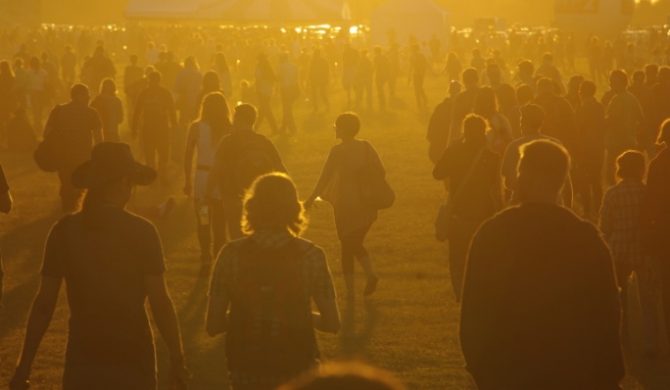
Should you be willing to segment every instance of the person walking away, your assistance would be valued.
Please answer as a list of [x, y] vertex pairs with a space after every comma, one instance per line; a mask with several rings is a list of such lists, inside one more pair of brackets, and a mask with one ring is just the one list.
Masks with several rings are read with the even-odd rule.
[[[248, 236], [226, 245], [219, 255], [210, 287], [206, 329], [209, 335], [214, 336], [225, 333], [227, 362], [233, 390], [271, 390], [318, 365], [319, 351], [314, 330], [336, 334], [340, 327], [340, 320], [332, 278], [322, 249], [300, 237], [306, 226], [303, 205], [299, 202], [296, 187], [286, 174], [272, 173], [258, 177], [244, 197], [244, 229]], [[312, 301], [319, 312], [311, 312]]]
[[69, 308], [71, 314], [63, 380], [63, 390], [103, 389], [156, 389], [156, 367], [154, 342], [145, 306], [147, 298], [156, 324], [166, 342], [170, 360], [170, 383], [172, 388], [186, 389], [186, 375], [180, 332], [175, 310], [164, 280], [165, 265], [160, 239], [155, 227], [149, 222], [126, 211], [125, 207], [135, 186], [149, 184], [156, 176], [155, 171], [134, 161], [128, 144], [104, 142], [95, 147], [89, 160], [77, 167], [72, 176], [74, 187], [88, 190], [82, 212], [63, 217], [52, 228], [47, 239], [41, 274], [41, 283], [29, 316], [22, 352], [10, 386], [11, 390], [27, 388], [32, 364], [54, 313], [62, 283], [66, 282]]
[[231, 240], [235, 240], [243, 237], [241, 222], [242, 214], [243, 197], [246, 191], [256, 178], [264, 174], [274, 172], [287, 172], [280, 156], [273, 143], [266, 137], [254, 131], [257, 114], [256, 108], [248, 104], [241, 104], [235, 108], [232, 130], [231, 134], [224, 136], [216, 150], [213, 167], [208, 181], [207, 192], [209, 198], [215, 198], [217, 193], [221, 195], [228, 233]]
[[280, 54], [279, 77], [280, 91], [282, 103], [282, 122], [280, 128], [280, 134], [284, 135], [288, 133], [292, 135], [297, 132], [297, 127], [294, 115], [294, 105], [300, 94], [298, 67], [289, 57], [288, 51]]
[[333, 207], [338, 238], [340, 242], [342, 269], [349, 299], [354, 298], [354, 260], [358, 261], [364, 270], [366, 277], [365, 296], [369, 296], [375, 292], [379, 279], [374, 269], [372, 260], [364, 242], [367, 235], [378, 216], [378, 210], [364, 201], [361, 188], [367, 184], [361, 181], [361, 172], [373, 171], [385, 177], [385, 170], [379, 155], [370, 143], [357, 138], [361, 125], [359, 117], [353, 113], [345, 113], [338, 116], [335, 122], [335, 137], [342, 141], [338, 144], [333, 146], [323, 167], [319, 178], [310, 196], [304, 203], [308, 210], [319, 197], [328, 201]]
[[670, 239], [670, 192], [670, 120], [664, 120], [659, 133], [658, 143], [662, 148], [649, 165], [647, 180], [646, 197], [643, 204], [642, 219], [644, 236], [643, 243], [646, 252], [652, 259], [652, 266], [657, 275], [661, 285], [661, 297], [665, 317], [666, 335], [670, 338]]
[[169, 161], [171, 140], [174, 130], [177, 126], [177, 120], [175, 106], [171, 93], [161, 85], [161, 74], [155, 71], [148, 75], [148, 86], [140, 93], [135, 107], [133, 121], [131, 129], [133, 138], [139, 138], [143, 150], [145, 162], [149, 166], [158, 171], [159, 178], [163, 181], [167, 181], [167, 166]]
[[427, 97], [424, 88], [424, 83], [428, 65], [427, 61], [418, 44], [414, 44], [411, 48], [410, 61], [410, 82], [414, 88], [414, 92], [418, 108], [421, 110], [427, 109], [428, 102], [427, 101]]
[[550, 141], [537, 140], [522, 147], [518, 179], [521, 204], [503, 211], [482, 225], [473, 238], [468, 257], [461, 309], [460, 340], [467, 367], [480, 390], [499, 389], [618, 389], [625, 372], [619, 334], [620, 326], [620, 303], [612, 259], [609, 250], [595, 227], [556, 203], [570, 169], [570, 158], [564, 147]]
[[486, 137], [487, 125], [485, 118], [471, 113], [464, 119], [462, 140], [448, 147], [434, 168], [433, 175], [436, 180], [448, 181], [449, 193], [448, 203], [450, 211], [448, 216], [449, 232], [447, 238], [449, 242], [449, 263], [452, 288], [457, 300], [461, 301], [463, 277], [468, 247], [472, 236], [481, 223], [502, 208], [502, 196], [500, 178], [500, 156], [489, 148]]
[[559, 140], [566, 148], [572, 156], [574, 155], [577, 147], [577, 132], [575, 118], [575, 114], [568, 100], [557, 93], [557, 86], [553, 81], [547, 78], [541, 78], [537, 84], [537, 94], [534, 103], [542, 107], [545, 113], [545, 118], [542, 131], [546, 135]]
[[[4, 214], [10, 214], [13, 204], [13, 200], [10, 192], [10, 188], [7, 181], [6, 176], [3, 169], [0, 164], [0, 212]], [[0, 309], [2, 306], [2, 301], [4, 289], [3, 283], [4, 275], [4, 269], [1, 252], [0, 255]]]
[[257, 129], [267, 120], [271, 130], [272, 135], [278, 134], [278, 127], [272, 109], [272, 95], [273, 97], [277, 77], [266, 55], [261, 53], [258, 58], [255, 74], [255, 84], [258, 101], [258, 119], [256, 122]]
[[80, 165], [89, 159], [93, 146], [103, 141], [102, 127], [100, 119], [96, 111], [88, 105], [90, 97], [88, 88], [81, 84], [75, 84], [71, 89], [71, 102], [53, 108], [49, 116], [44, 131], [44, 139], [53, 138], [54, 148], [54, 157], [60, 182], [60, 193], [62, 209], [66, 214], [76, 211], [79, 207], [83, 194], [82, 190], [74, 187], [71, 180], [72, 172]]
[[232, 77], [228, 63], [226, 57], [224, 53], [219, 51], [215, 54], [214, 59], [214, 71], [216, 72], [221, 83], [222, 92], [227, 99], [231, 99], [233, 91]]
[[202, 82], [203, 77], [195, 57], [189, 56], [184, 61], [183, 68], [179, 69], [175, 76], [174, 85], [169, 84], [170, 80], [167, 77], [165, 80], [167, 88], [173, 88], [175, 102], [175, 106], [178, 112], [178, 126], [173, 127], [174, 136], [171, 141], [172, 155], [177, 161], [184, 156], [184, 143], [186, 130], [198, 115], [198, 111], [201, 101], [199, 100]]
[[43, 68], [41, 62], [36, 56], [30, 59], [30, 65], [27, 74], [27, 89], [28, 105], [30, 108], [32, 119], [33, 128], [43, 128], [43, 113], [51, 98], [49, 91], [50, 87], [48, 84], [48, 74]]
[[463, 131], [462, 127], [464, 118], [473, 111], [475, 100], [479, 92], [479, 75], [476, 69], [472, 68], [468, 68], [463, 73], [461, 77], [464, 90], [455, 96], [453, 106], [452, 119], [450, 134], [449, 145], [460, 142], [462, 139]]
[[428, 154], [430, 161], [434, 164], [440, 159], [449, 142], [451, 126], [451, 119], [455, 97], [461, 92], [461, 84], [457, 81], [451, 81], [449, 88], [449, 96], [445, 98], [442, 102], [435, 107], [428, 124], [427, 139], [429, 143], [429, 149]]
[[386, 111], [387, 103], [387, 89], [389, 85], [390, 73], [390, 63], [387, 57], [383, 52], [380, 46], [374, 48], [374, 57], [373, 61], [374, 65], [375, 82], [377, 93], [380, 109], [382, 112]]
[[613, 183], [614, 179], [615, 161], [618, 156], [626, 150], [632, 149], [636, 149], [638, 145], [637, 141], [638, 131], [644, 120], [644, 116], [640, 105], [637, 99], [627, 90], [628, 86], [628, 78], [625, 72], [621, 70], [614, 70], [610, 76], [610, 86], [614, 94], [610, 102], [606, 107], [606, 145], [607, 153], [605, 174], [608, 183]]
[[[206, 96], [202, 104], [200, 118], [192, 124], [189, 130], [186, 147], [185, 164], [185, 178], [184, 193], [188, 196], [193, 196], [197, 223], [197, 231], [201, 252], [201, 261], [203, 266], [210, 266], [212, 258], [212, 253], [216, 256], [226, 241], [226, 223], [220, 194], [214, 193], [212, 197], [207, 196], [207, 188], [210, 174], [213, 167], [216, 148], [223, 136], [230, 133], [231, 126], [228, 103], [223, 94], [219, 92], [213, 92]], [[194, 158], [196, 162], [195, 174], [193, 174], [193, 166]]]
[[313, 108], [313, 112], [319, 112], [319, 104], [321, 100], [325, 107], [326, 111], [328, 111], [330, 106], [329, 102], [328, 89], [330, 76], [329, 65], [328, 61], [321, 55], [321, 50], [318, 48], [314, 50], [310, 65], [309, 74], [309, 82], [311, 90], [311, 97]]
[[197, 99], [198, 103], [201, 109], [205, 97], [212, 93], [218, 92], [223, 93], [221, 88], [220, 83], [219, 77], [217, 73], [213, 71], [207, 71], [203, 76], [201, 89]]
[[125, 68], [123, 78], [123, 85], [126, 98], [126, 103], [128, 115], [128, 118], [134, 118], [134, 109], [137, 99], [143, 88], [141, 87], [144, 76], [144, 69], [138, 65], [138, 55], [130, 55], [130, 63]]
[[61, 78], [64, 83], [66, 88], [70, 88], [74, 84], [76, 76], [77, 57], [72, 46], [68, 45], [65, 47], [65, 51], [61, 59], [60, 63], [61, 73]]
[[354, 102], [353, 97], [356, 90], [359, 54], [358, 50], [352, 47], [350, 43], [346, 43], [343, 50], [342, 61], [342, 85], [345, 91], [347, 98], [347, 107], [351, 108]]
[[358, 109], [362, 108], [364, 99], [367, 104], [367, 109], [372, 110], [372, 90], [374, 67], [372, 62], [369, 57], [367, 50], [361, 50], [357, 63], [355, 82], [356, 100], [355, 107]]
[[495, 92], [491, 87], [485, 87], [480, 89], [475, 99], [473, 107], [473, 113], [482, 116], [488, 123], [489, 127], [486, 134], [489, 147], [495, 152], [501, 155], [509, 143], [513, 138], [513, 131], [509, 121], [499, 110], [497, 99]]
[[19, 105], [18, 102], [19, 98], [17, 92], [16, 78], [8, 61], [0, 61], [0, 146], [4, 146], [7, 141], [7, 126], [13, 113], [15, 112]]
[[100, 87], [100, 93], [92, 100], [91, 107], [97, 111], [102, 123], [104, 139], [107, 141], [116, 142], [120, 142], [119, 128], [124, 119], [123, 104], [116, 94], [116, 85], [114, 81], [110, 79], [104, 79]]
[[596, 85], [590, 81], [583, 81], [579, 89], [581, 103], [576, 112], [576, 116], [578, 136], [578, 146], [575, 156], [575, 173], [578, 184], [577, 191], [581, 198], [584, 217], [591, 220], [596, 220], [603, 194], [603, 168], [605, 157], [605, 110], [602, 104], [595, 99]]

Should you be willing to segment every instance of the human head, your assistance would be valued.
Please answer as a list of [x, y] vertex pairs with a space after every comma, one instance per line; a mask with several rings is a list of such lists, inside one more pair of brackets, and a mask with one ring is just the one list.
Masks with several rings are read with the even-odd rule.
[[494, 90], [490, 87], [484, 87], [479, 89], [474, 101], [473, 112], [486, 118], [491, 118], [498, 110], [498, 105], [496, 95]]
[[83, 84], [76, 84], [71, 87], [70, 94], [71, 100], [76, 103], [81, 104], [87, 105], [89, 101], [90, 97], [89, 90], [87, 86]]
[[628, 150], [620, 155], [616, 161], [617, 169], [616, 176], [622, 180], [630, 179], [631, 180], [642, 181], [644, 177], [646, 169], [646, 161], [644, 156], [641, 152], [633, 150]]
[[257, 115], [257, 111], [255, 107], [250, 104], [244, 103], [239, 105], [235, 109], [234, 113], [233, 126], [237, 129], [253, 129], [256, 121]]
[[521, 114], [520, 122], [521, 130], [524, 135], [532, 135], [540, 133], [542, 127], [544, 122], [545, 117], [545, 113], [542, 107], [538, 105], [534, 104], [528, 104], [520, 108]]
[[570, 78], [570, 79], [568, 83], [568, 93], [571, 95], [575, 95], [579, 93], [579, 91], [580, 87], [584, 80], [584, 77], [580, 75], [575, 75]]
[[660, 126], [659, 135], [657, 140], [657, 144], [662, 145], [666, 145], [666, 146], [670, 145], [670, 119], [666, 119]]
[[670, 67], [664, 66], [659, 69], [658, 76], [658, 82], [664, 85], [666, 85], [670, 84]]
[[540, 78], [542, 79], [538, 80], [537, 87], [537, 95], [539, 96], [556, 95], [556, 86], [554, 82], [550, 79], [548, 78]]
[[152, 72], [148, 74], [148, 81], [150, 86], [156, 86], [160, 85], [161, 79], [161, 73], [157, 71], [152, 71]]
[[542, 56], [542, 60], [543, 64], [547, 65], [551, 65], [553, 64], [554, 58], [552, 54], [550, 53], [546, 53]]
[[0, 75], [12, 75], [13, 73], [9, 62], [5, 60], [1, 61], [0, 62]]
[[628, 86], [628, 77], [624, 70], [616, 69], [618, 70], [614, 70], [610, 73], [610, 77], [609, 79], [610, 83], [610, 87], [616, 92], [622, 92], [626, 90]]
[[479, 76], [478, 71], [474, 68], [469, 68], [465, 70], [464, 70], [462, 74], [462, 82], [466, 89], [476, 88], [479, 82]]
[[641, 85], [645, 83], [645, 75], [644, 71], [640, 70], [638, 70], [633, 73], [632, 78], [632, 83], [635, 85]]
[[486, 132], [488, 128], [488, 124], [485, 118], [479, 115], [475, 114], [468, 114], [463, 121], [463, 136], [464, 142], [469, 144], [476, 145], [485, 145], [487, 141], [486, 138]]
[[115, 81], [109, 78], [105, 78], [101, 83], [100, 88], [100, 94], [107, 95], [115, 95], [116, 93], [116, 86]]
[[533, 100], [534, 96], [534, 92], [532, 87], [525, 84], [518, 87], [516, 91], [516, 96], [518, 104], [521, 106], [528, 104]]
[[462, 87], [461, 83], [456, 80], [452, 80], [449, 85], [449, 95], [453, 97], [457, 95], [461, 92], [462, 88]]
[[390, 373], [361, 364], [329, 363], [285, 385], [280, 387], [278, 390], [340, 390], [344, 389], [349, 390], [403, 390], [406, 388], [394, 377]]
[[535, 72], [533, 63], [531, 61], [527, 60], [522, 60], [518, 65], [518, 69], [519, 75], [523, 77], [524, 78], [532, 78]]
[[32, 57], [29, 64], [30, 68], [34, 70], [38, 70], [41, 66], [41, 62], [39, 58], [37, 57]]
[[204, 91], [208, 92], [220, 90], [220, 82], [219, 77], [217, 73], [213, 71], [208, 71], [203, 75], [202, 82], [202, 86]]
[[204, 97], [201, 107], [200, 120], [208, 123], [220, 129], [220, 126], [230, 125], [230, 113], [227, 100], [223, 94], [219, 92], [211, 92]]
[[306, 227], [306, 220], [302, 203], [298, 200], [298, 195], [295, 185], [288, 175], [276, 172], [263, 175], [257, 178], [245, 194], [242, 223], [244, 232], [250, 234], [264, 229], [285, 230], [296, 236], [300, 235]]
[[583, 82], [582, 83], [579, 90], [579, 91], [581, 98], [584, 99], [593, 98], [595, 95], [597, 88], [595, 83], [591, 81], [587, 80]]
[[502, 81], [502, 74], [500, 68], [497, 64], [493, 63], [491, 63], [487, 65], [486, 72], [489, 82], [492, 86], [496, 86], [500, 84]]
[[356, 113], [350, 112], [345, 112], [337, 117], [335, 121], [335, 127], [336, 137], [340, 139], [352, 139], [359, 133], [361, 125], [360, 119]]
[[570, 168], [570, 157], [565, 148], [551, 141], [543, 140], [537, 140], [521, 146], [518, 168], [518, 189], [520, 202], [530, 202], [553, 203], [557, 202]]
[[184, 67], [186, 68], [193, 69], [197, 69], [197, 62], [195, 58], [196, 57], [190, 56], [184, 60]]

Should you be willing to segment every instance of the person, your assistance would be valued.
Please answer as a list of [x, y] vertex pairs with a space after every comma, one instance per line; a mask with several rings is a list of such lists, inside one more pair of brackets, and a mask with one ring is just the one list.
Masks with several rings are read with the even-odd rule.
[[15, 112], [19, 105], [17, 101], [18, 99], [16, 78], [8, 61], [0, 61], [0, 145], [4, 145], [7, 140], [7, 126], [13, 113]]
[[542, 57], [542, 64], [536, 69], [535, 76], [539, 78], [546, 78], [551, 80], [558, 88], [561, 93], [565, 90], [560, 72], [554, 64], [554, 59], [553, 54], [549, 53], [545, 53]]
[[413, 86], [415, 97], [419, 110], [423, 110], [428, 108], [427, 97], [424, 88], [424, 83], [428, 66], [427, 61], [418, 44], [414, 44], [411, 46], [410, 61], [410, 82]]
[[670, 186], [670, 120], [666, 119], [662, 124], [659, 132], [658, 143], [661, 147], [660, 151], [650, 163], [648, 169], [646, 195], [643, 205], [642, 215], [643, 243], [646, 254], [652, 258], [652, 266], [658, 277], [661, 287], [661, 299], [663, 303], [663, 310], [665, 315], [666, 335], [670, 337], [670, 242], [668, 238], [670, 234]]
[[88, 87], [82, 84], [75, 84], [71, 89], [70, 95], [71, 101], [65, 104], [56, 106], [50, 113], [44, 131], [44, 139], [54, 137], [57, 142], [56, 158], [57, 170], [60, 182], [60, 193], [62, 209], [66, 214], [78, 210], [84, 191], [73, 186], [71, 176], [76, 167], [89, 159], [93, 146], [103, 141], [102, 124], [96, 111], [88, 105], [90, 97]]
[[130, 63], [125, 68], [123, 78], [124, 93], [126, 97], [128, 117], [133, 119], [134, 115], [134, 109], [140, 92], [141, 94], [144, 75], [144, 69], [138, 65], [138, 55], [130, 55]]
[[360, 363], [330, 363], [321, 366], [318, 370], [314, 370], [278, 388], [278, 390], [333, 390], [337, 389], [358, 390], [404, 390], [405, 388], [393, 375], [385, 371]]
[[448, 79], [451, 81], [457, 80], [461, 77], [462, 69], [462, 65], [461, 61], [458, 56], [455, 52], [448, 52], [445, 70], [447, 74]]
[[[258, 177], [244, 196], [244, 229], [248, 236], [227, 244], [220, 253], [211, 281], [206, 326], [209, 336], [225, 333], [228, 369], [233, 390], [271, 390], [318, 364], [319, 353], [314, 330], [336, 334], [340, 328], [340, 320], [332, 278], [323, 250], [300, 236], [306, 226], [303, 205], [299, 202], [296, 187], [287, 175], [280, 173], [270, 173]], [[311, 303], [316, 305], [318, 312], [312, 312]]]
[[451, 126], [451, 119], [455, 97], [458, 96], [461, 90], [461, 84], [455, 80], [450, 82], [449, 89], [449, 96], [444, 99], [441, 103], [436, 106], [430, 118], [428, 126], [427, 137], [429, 144], [429, 150], [428, 152], [429, 158], [433, 164], [437, 162], [445, 149], [449, 143]]
[[167, 180], [167, 166], [169, 159], [172, 134], [177, 125], [175, 104], [171, 94], [166, 88], [161, 85], [161, 76], [159, 72], [154, 71], [148, 75], [148, 85], [139, 95], [136, 103], [131, 130], [134, 139], [139, 137], [143, 148], [145, 163], [158, 171], [159, 177], [163, 180]]
[[462, 293], [463, 274], [467, 252], [471, 237], [482, 222], [493, 215], [502, 208], [502, 196], [500, 180], [500, 156], [488, 147], [486, 134], [488, 125], [484, 118], [475, 114], [470, 114], [464, 119], [462, 140], [448, 147], [434, 167], [433, 176], [436, 180], [448, 181], [449, 193], [448, 203], [451, 209], [451, 213], [448, 217], [457, 221], [450, 229], [449, 238], [449, 262], [451, 283], [456, 299], [460, 301]]
[[390, 73], [390, 63], [387, 57], [383, 52], [381, 47], [378, 46], [374, 48], [374, 56], [373, 60], [374, 68], [374, 74], [376, 89], [381, 112], [386, 110], [387, 97], [387, 88], [389, 83]]
[[361, 125], [359, 117], [354, 112], [340, 114], [335, 121], [335, 137], [342, 141], [331, 148], [318, 180], [310, 196], [304, 203], [309, 210], [317, 199], [321, 198], [331, 203], [334, 213], [337, 233], [340, 243], [342, 269], [349, 299], [354, 298], [354, 259], [360, 263], [366, 275], [365, 297], [375, 293], [379, 279], [374, 269], [372, 260], [364, 242], [367, 235], [378, 215], [378, 210], [365, 203], [360, 190], [366, 184], [361, 182], [361, 172], [369, 170], [385, 175], [385, 170], [378, 154], [372, 145], [368, 142], [357, 138]]
[[[186, 129], [196, 117], [201, 100], [199, 100], [202, 82], [203, 77], [195, 57], [189, 56], [184, 61], [184, 65], [175, 76], [174, 85], [166, 84], [167, 88], [174, 88], [175, 101], [176, 107], [179, 113], [179, 128]], [[184, 139], [175, 139], [173, 146], [177, 146]], [[175, 149], [175, 153], [179, 150], [180, 149]]]
[[32, 57], [29, 64], [29, 68], [27, 74], [27, 89], [28, 105], [30, 108], [32, 116], [32, 123], [35, 128], [42, 128], [43, 124], [43, 113], [51, 98], [50, 93], [50, 89], [54, 86], [50, 86], [48, 80], [48, 75], [45, 69], [43, 68], [42, 63], [38, 57]]
[[309, 69], [309, 83], [311, 90], [311, 99], [314, 113], [319, 111], [319, 101], [322, 101], [327, 112], [329, 109], [328, 87], [329, 83], [329, 65], [327, 60], [321, 55], [321, 50], [317, 48], [314, 50]]
[[214, 198], [216, 193], [220, 194], [223, 204], [223, 209], [226, 221], [226, 226], [230, 239], [234, 240], [243, 237], [241, 222], [242, 212], [242, 198], [245, 192], [257, 177], [270, 172], [287, 172], [279, 154], [274, 145], [268, 138], [254, 131], [257, 114], [255, 107], [249, 104], [241, 104], [235, 108], [231, 133], [222, 138], [215, 152], [213, 167], [208, 179], [207, 192], [209, 198]]
[[84, 62], [80, 70], [81, 74], [81, 80], [83, 84], [87, 85], [90, 89], [99, 87], [102, 81], [107, 78], [114, 79], [116, 74], [116, 70], [113, 62], [107, 55], [103, 47], [101, 46], [97, 46], [92, 57], [85, 61]]
[[489, 127], [487, 133], [487, 140], [491, 149], [498, 154], [502, 154], [508, 144], [513, 138], [513, 131], [510, 122], [504, 115], [500, 113], [497, 98], [494, 89], [490, 87], [480, 88], [473, 105], [473, 113], [482, 116], [488, 123]]
[[374, 65], [369, 57], [367, 50], [361, 50], [356, 63], [355, 88], [355, 107], [358, 109], [362, 108], [364, 100], [365, 100], [368, 109], [372, 110], [372, 90], [374, 69]]
[[24, 108], [21, 107], [16, 109], [13, 115], [7, 124], [6, 131], [6, 136], [7, 148], [10, 152], [25, 154], [34, 152], [37, 145], [37, 140], [34, 129], [29, 121], [28, 114]]
[[599, 210], [603, 192], [603, 166], [605, 158], [605, 110], [602, 104], [595, 99], [596, 85], [590, 81], [584, 81], [579, 88], [580, 99], [581, 103], [576, 112], [576, 118], [578, 135], [578, 148], [575, 154], [575, 172], [577, 177], [578, 187], [577, 191], [580, 195], [583, 208], [583, 215], [587, 218], [594, 220]]
[[461, 77], [464, 90], [454, 97], [453, 108], [451, 119], [452, 119], [449, 144], [456, 143], [462, 139], [463, 131], [462, 127], [463, 121], [468, 114], [472, 112], [475, 100], [479, 92], [479, 75], [476, 69], [472, 68], [468, 68], [463, 73]]
[[[213, 197], [207, 196], [207, 186], [214, 161], [216, 148], [222, 137], [231, 132], [231, 126], [228, 103], [223, 94], [219, 92], [212, 92], [204, 98], [201, 109], [200, 118], [192, 124], [189, 130], [187, 139], [185, 160], [185, 178], [184, 193], [188, 196], [193, 195], [197, 222], [198, 236], [201, 252], [201, 261], [204, 266], [210, 266], [212, 254], [217, 255], [226, 240], [226, 224], [220, 194], [215, 193]], [[197, 161], [195, 175], [193, 175], [193, 160]]]
[[606, 148], [607, 152], [606, 165], [606, 178], [609, 183], [614, 182], [614, 176], [615, 160], [623, 151], [637, 148], [637, 141], [638, 131], [644, 120], [642, 109], [637, 99], [627, 90], [628, 86], [628, 77], [624, 71], [620, 70], [611, 71], [610, 78], [610, 86], [613, 92], [613, 96], [610, 102], [606, 106], [605, 124], [606, 126]]
[[[13, 205], [13, 200], [7, 180], [3, 169], [0, 164], [0, 212], [4, 214], [10, 213]], [[4, 289], [3, 283], [4, 277], [4, 268], [2, 259], [2, 255], [0, 253], [0, 309], [2, 306], [2, 301]]]
[[619, 295], [610, 253], [597, 228], [556, 203], [570, 170], [570, 158], [565, 148], [548, 140], [536, 140], [522, 147], [518, 171], [520, 205], [505, 210], [483, 224], [473, 238], [468, 257], [461, 309], [460, 340], [467, 367], [480, 390], [500, 389], [617, 389], [625, 373], [619, 334], [620, 324]]
[[[501, 167], [503, 181], [506, 192], [506, 197], [509, 204], [514, 204], [518, 202], [518, 195], [517, 168], [520, 156], [520, 150], [521, 146], [532, 141], [544, 139], [553, 141], [560, 144], [560, 141], [546, 135], [542, 131], [545, 118], [545, 113], [541, 106], [534, 104], [529, 104], [521, 108], [521, 124], [522, 136], [510, 142], [503, 155]], [[572, 187], [572, 182], [569, 177], [563, 191], [563, 197], [564, 203], [567, 207], [571, 207], [573, 194]]]
[[283, 114], [280, 129], [280, 134], [295, 134], [297, 130], [294, 114], [294, 105], [300, 94], [299, 75], [297, 65], [291, 61], [287, 52], [280, 54], [279, 76], [279, 80]]
[[223, 92], [220, 85], [220, 80], [218, 74], [214, 71], [207, 71], [202, 78], [202, 85], [197, 100], [200, 107], [202, 107], [202, 103], [205, 97], [211, 93], [218, 92], [224, 93]]
[[345, 91], [347, 98], [347, 107], [351, 107], [353, 103], [353, 98], [352, 100], [353, 93], [357, 88], [359, 52], [351, 44], [347, 42], [344, 47], [342, 57], [342, 85]]
[[63, 56], [62, 55], [60, 63], [61, 73], [61, 77], [66, 87], [70, 87], [75, 81], [76, 75], [77, 57], [72, 46], [66, 44]]
[[62, 383], [65, 390], [104, 389], [156, 389], [156, 367], [154, 343], [145, 305], [147, 298], [156, 324], [167, 344], [171, 365], [170, 381], [177, 389], [186, 389], [186, 372], [178, 320], [164, 278], [165, 265], [160, 239], [155, 227], [149, 222], [126, 211], [125, 207], [135, 186], [148, 184], [157, 177], [154, 170], [135, 161], [127, 144], [104, 142], [94, 148], [89, 160], [77, 167], [72, 176], [74, 186], [87, 190], [83, 211], [62, 218], [52, 228], [47, 239], [41, 274], [41, 283], [29, 316], [22, 352], [10, 385], [11, 390], [27, 388], [32, 365], [38, 349], [54, 313], [62, 283], [66, 282], [70, 317], [68, 342]]
[[543, 108], [545, 115], [544, 124], [542, 130], [544, 134], [559, 140], [573, 156], [577, 147], [577, 132], [575, 118], [575, 113], [567, 99], [557, 94], [555, 82], [547, 78], [541, 78], [537, 84], [537, 96], [533, 102]]
[[255, 74], [255, 81], [256, 95], [258, 99], [258, 118], [255, 125], [259, 127], [266, 119], [271, 129], [271, 134], [275, 135], [279, 132], [272, 108], [271, 100], [274, 93], [275, 85], [277, 78], [270, 62], [265, 54], [259, 54]]
[[226, 57], [224, 53], [218, 50], [214, 57], [213, 69], [217, 74], [220, 81], [223, 94], [229, 99], [232, 97], [233, 89], [232, 78], [229, 65]]
[[123, 104], [116, 94], [116, 83], [111, 79], [106, 79], [102, 81], [99, 95], [94, 98], [90, 106], [97, 111], [102, 123], [104, 137], [105, 141], [120, 142], [119, 127], [124, 118]]

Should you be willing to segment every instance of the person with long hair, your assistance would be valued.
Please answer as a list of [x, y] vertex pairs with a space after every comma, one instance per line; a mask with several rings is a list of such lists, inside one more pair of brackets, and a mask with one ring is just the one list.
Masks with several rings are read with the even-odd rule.
[[121, 101], [117, 96], [116, 83], [111, 79], [104, 79], [101, 84], [99, 94], [95, 97], [91, 103], [91, 107], [97, 111], [102, 124], [104, 139], [107, 141], [120, 142], [119, 127], [124, 118], [123, 105]]
[[[335, 291], [324, 251], [311, 242], [300, 238], [308, 223], [293, 181], [284, 173], [268, 173], [257, 178], [244, 196], [243, 227], [247, 237], [228, 243], [219, 255], [211, 282], [206, 327], [208, 334], [213, 337], [225, 332], [228, 369], [233, 390], [269, 390], [318, 365], [319, 351], [314, 330], [336, 334], [341, 326]], [[316, 305], [318, 312], [312, 312], [311, 303]]]
[[385, 170], [377, 152], [369, 142], [357, 138], [361, 125], [359, 117], [354, 113], [349, 112], [339, 115], [335, 122], [335, 136], [342, 141], [332, 148], [322, 170], [320, 177], [311, 195], [305, 202], [306, 207], [310, 208], [317, 198], [323, 198], [332, 204], [334, 212], [337, 231], [340, 242], [342, 268], [349, 298], [354, 297], [354, 260], [358, 260], [366, 275], [366, 285], [364, 293], [367, 297], [375, 292], [379, 279], [374, 269], [370, 255], [364, 244], [366, 236], [377, 218], [378, 210], [366, 203], [362, 196], [362, 187], [366, 184], [361, 181], [361, 171], [374, 170], [385, 176]]
[[[184, 193], [188, 196], [193, 195], [197, 221], [198, 237], [201, 250], [201, 258], [203, 265], [209, 265], [212, 258], [212, 250], [215, 256], [226, 241], [226, 226], [220, 194], [214, 192], [213, 197], [207, 195], [207, 187], [217, 147], [222, 137], [231, 132], [231, 123], [228, 102], [222, 93], [214, 92], [205, 96], [201, 108], [200, 116], [190, 127], [187, 138], [184, 169], [185, 177]], [[193, 175], [193, 160], [197, 161], [195, 175]]]
[[513, 139], [513, 131], [509, 121], [499, 110], [496, 94], [493, 88], [489, 87], [485, 87], [480, 89], [474, 101], [473, 112], [478, 115], [486, 119], [489, 125], [487, 133], [487, 139], [492, 150], [502, 155], [509, 142]]
[[217, 73], [213, 71], [208, 71], [203, 75], [201, 89], [198, 99], [198, 104], [202, 105], [205, 98], [209, 93], [219, 92], [223, 93], [220, 84], [220, 79]]

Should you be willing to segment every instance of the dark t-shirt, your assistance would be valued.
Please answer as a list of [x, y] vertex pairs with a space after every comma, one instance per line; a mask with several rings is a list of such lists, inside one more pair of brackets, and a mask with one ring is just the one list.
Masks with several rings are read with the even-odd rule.
[[152, 333], [145, 310], [146, 291], [144, 277], [150, 275], [161, 275], [165, 269], [161, 243], [155, 227], [150, 223], [119, 208], [107, 207], [63, 217], [52, 229], [47, 240], [42, 271], [43, 276], [65, 279], [70, 310], [69, 333], [66, 361], [66, 365], [97, 365], [123, 367], [130, 367], [151, 377], [155, 371], [155, 357]]
[[68, 165], [76, 166], [88, 160], [93, 147], [96, 133], [100, 131], [101, 127], [101, 122], [97, 112], [92, 108], [87, 105], [73, 103], [69, 103], [57, 106], [52, 110], [47, 121], [45, 132], [45, 137], [53, 132], [53, 136], [58, 137], [59, 155], [63, 160], [64, 165]]
[[138, 124], [145, 134], [164, 136], [170, 125], [170, 117], [173, 115], [175, 108], [174, 100], [170, 92], [165, 87], [150, 87], [143, 90], [139, 95], [136, 107], [136, 115], [140, 116], [134, 120], [136, 126]]
[[578, 218], [569, 210], [550, 204], [525, 204], [506, 210], [482, 225], [472, 241], [464, 284], [461, 319], [461, 343], [468, 368], [481, 388], [522, 389], [615, 389], [624, 372], [619, 336], [620, 313], [619, 296], [611, 257], [607, 247], [594, 226]]

